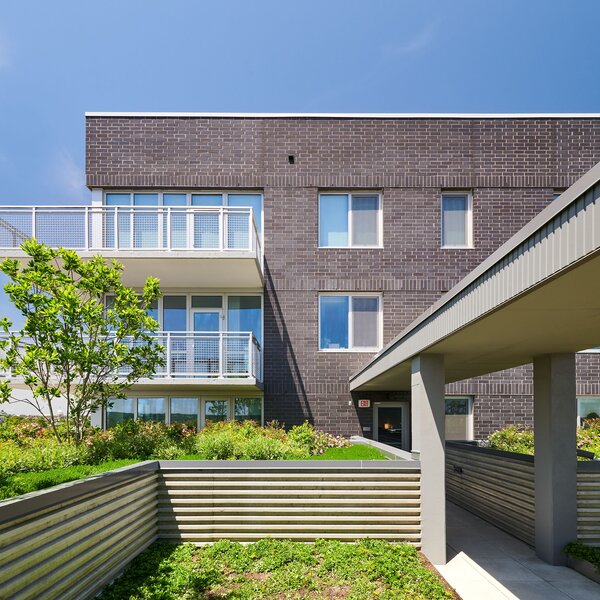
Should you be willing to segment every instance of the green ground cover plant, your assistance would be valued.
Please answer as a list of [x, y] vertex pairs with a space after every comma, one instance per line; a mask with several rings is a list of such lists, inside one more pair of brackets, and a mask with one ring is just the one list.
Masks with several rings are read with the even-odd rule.
[[199, 598], [240, 600], [261, 599], [326, 599], [370, 600], [374, 598], [386, 599], [435, 600], [456, 597], [432, 571], [425, 567], [416, 550], [411, 546], [378, 540], [362, 540], [352, 544], [329, 540], [317, 540], [313, 545], [287, 540], [265, 539], [248, 545], [223, 540], [211, 545], [196, 547], [190, 544], [156, 543], [134, 560], [124, 574], [102, 593], [100, 600], [189, 600]]
[[573, 542], [564, 547], [564, 552], [565, 554], [575, 559], [587, 561], [595, 567], [596, 571], [600, 574], [600, 548], [590, 546], [580, 542]]
[[[519, 425], [509, 425], [503, 429], [495, 432], [490, 435], [487, 441], [487, 447], [510, 452], [534, 455], [534, 434], [532, 429], [528, 427]], [[577, 428], [577, 449], [595, 453], [594, 454], [596, 458], [600, 458], [600, 418], [596, 419], [586, 419], [582, 420], [582, 426]]]
[[[82, 443], [59, 443], [52, 428], [41, 418], [5, 416], [0, 420], [0, 500], [77, 479], [148, 459], [173, 460], [284, 460], [297, 459], [362, 460], [386, 459], [378, 450], [365, 446], [353, 446], [347, 440], [316, 430], [308, 423], [286, 430], [276, 423], [261, 427], [252, 421], [238, 422], [220, 422], [211, 424], [199, 433], [183, 424], [166, 425], [162, 423], [138, 421], [128, 421], [105, 431], [87, 427]], [[57, 422], [59, 428], [66, 427], [65, 422]]]

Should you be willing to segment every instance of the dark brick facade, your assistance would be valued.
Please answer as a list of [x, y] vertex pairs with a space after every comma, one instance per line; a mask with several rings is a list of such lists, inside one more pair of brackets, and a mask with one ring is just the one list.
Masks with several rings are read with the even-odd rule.
[[[319, 291], [375, 291], [383, 293], [384, 343], [394, 336], [551, 201], [554, 189], [567, 187], [600, 160], [600, 119], [392, 119], [87, 117], [87, 183], [92, 188], [260, 189], [264, 192], [265, 237], [265, 418], [292, 424], [308, 418], [321, 427], [343, 434], [358, 434], [363, 426], [371, 427], [372, 411], [355, 407], [358, 396], [348, 394], [348, 377], [372, 356], [364, 353], [319, 353], [317, 323]], [[378, 190], [383, 193], [384, 249], [318, 249], [318, 194], [321, 190]], [[475, 434], [480, 437], [508, 422], [531, 422], [531, 368], [521, 368], [448, 386], [449, 393], [475, 395]], [[442, 250], [440, 246], [440, 191], [457, 188], [473, 190], [474, 250]], [[578, 359], [579, 393], [600, 394], [600, 362], [597, 355], [583, 355]], [[374, 400], [408, 398], [408, 393], [363, 395]], [[294, 165], [287, 161], [290, 154], [296, 156]]]

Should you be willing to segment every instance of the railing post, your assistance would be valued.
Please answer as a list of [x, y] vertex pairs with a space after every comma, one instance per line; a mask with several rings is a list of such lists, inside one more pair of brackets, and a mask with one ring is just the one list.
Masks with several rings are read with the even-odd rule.
[[249, 250], [251, 253], [254, 249], [254, 235], [253, 237], [254, 229], [253, 209], [254, 208], [250, 207], [249, 220], [248, 226], [249, 244]]
[[220, 216], [219, 220], [220, 232], [220, 238], [219, 242], [221, 251], [228, 247], [228, 240], [226, 240], [225, 225], [226, 227], [225, 220], [225, 211], [224, 207], [220, 207], [219, 212]]
[[119, 230], [118, 219], [119, 221], [118, 207], [114, 207], [114, 249], [117, 250], [119, 249]]
[[223, 378], [224, 370], [224, 333], [220, 331], [219, 336], [219, 372], [218, 376]]
[[168, 251], [172, 249], [172, 230], [171, 232], [172, 226], [172, 212], [170, 207], [167, 207], [166, 218], [166, 228], [167, 238], [166, 242]]
[[84, 226], [84, 246], [85, 250], [89, 250], [90, 243], [89, 242], [89, 220], [90, 216], [89, 211], [89, 207], [84, 207], [84, 217], [85, 221]]
[[34, 205], [32, 208], [32, 219], [31, 232], [31, 236], [32, 238], [36, 238], [36, 208]]
[[249, 377], [254, 376], [254, 371], [253, 364], [254, 366], [253, 355], [254, 346], [253, 341], [253, 335], [251, 332], [248, 336], [248, 359], [247, 376]]
[[171, 368], [171, 354], [172, 350], [171, 333], [167, 332], [166, 355], [166, 377], [172, 377]]

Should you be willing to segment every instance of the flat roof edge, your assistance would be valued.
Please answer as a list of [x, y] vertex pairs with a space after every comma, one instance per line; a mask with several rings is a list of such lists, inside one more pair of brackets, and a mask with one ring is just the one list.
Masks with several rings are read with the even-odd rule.
[[323, 119], [327, 118], [344, 119], [476, 119], [537, 119], [600, 118], [600, 113], [303, 113], [283, 112], [279, 113], [243, 112], [93, 112], [85, 112], [85, 117], [100, 117], [183, 118], [302, 118]]

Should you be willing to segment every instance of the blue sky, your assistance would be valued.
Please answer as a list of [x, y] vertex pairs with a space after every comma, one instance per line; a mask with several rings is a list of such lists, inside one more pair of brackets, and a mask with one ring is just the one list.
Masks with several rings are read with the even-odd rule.
[[302, 0], [297, 3], [269, 0], [52, 0], [5, 0], [0, 5], [0, 204], [86, 203], [90, 196], [84, 184], [84, 111], [421, 112], [600, 112], [600, 81], [598, 77], [600, 5], [599, 0], [360, 0]]

